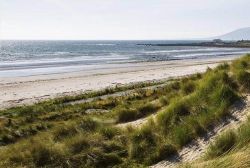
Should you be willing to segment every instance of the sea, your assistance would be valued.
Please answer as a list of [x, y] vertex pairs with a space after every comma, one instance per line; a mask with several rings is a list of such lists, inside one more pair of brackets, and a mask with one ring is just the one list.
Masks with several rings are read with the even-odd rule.
[[51, 74], [73, 72], [77, 71], [105, 69], [105, 68], [125, 66], [131, 64], [141, 62], [150, 62], [163, 61], [176, 60], [199, 59], [230, 56], [241, 55], [246, 53], [250, 53], [250, 49], [244, 48], [226, 48], [204, 47], [167, 46], [143, 45], [137, 45], [140, 44], [171, 44], [188, 43], [201, 42], [199, 41], [185, 41], [181, 40], [177, 41], [163, 41], [165, 40], [157, 41], [106, 41], [12, 41], [1, 40], [0, 43], [0, 78], [19, 77], [37, 75]]

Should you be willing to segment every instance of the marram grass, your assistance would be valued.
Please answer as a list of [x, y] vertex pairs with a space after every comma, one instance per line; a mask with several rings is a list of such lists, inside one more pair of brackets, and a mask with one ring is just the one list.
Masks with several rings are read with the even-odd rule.
[[[2, 117], [0, 121], [0, 162], [0, 167], [91, 167], [95, 168], [114, 167], [144, 167], [156, 163], [177, 153], [182, 147], [198, 137], [205, 135], [215, 124], [219, 123], [230, 114], [229, 108], [237, 101], [241, 99], [243, 94], [249, 91], [249, 85], [250, 55], [246, 55], [230, 64], [223, 64], [214, 69], [209, 69], [203, 74], [197, 74], [187, 77], [174, 80], [160, 87], [140, 88], [154, 84], [142, 84], [135, 86], [117, 88], [100, 92], [52, 100], [24, 107], [17, 107], [0, 111]], [[249, 127], [242, 127], [238, 133], [233, 132], [225, 135], [214, 144], [208, 154], [207, 160], [202, 163], [197, 163], [191, 166], [211, 167], [215, 165], [219, 167], [236, 166], [248, 167], [248, 163], [246, 159], [249, 154], [248, 150], [232, 153], [235, 146], [241, 147], [249, 143]], [[66, 102], [127, 90], [136, 88], [135, 92], [116, 97], [97, 98], [91, 101], [73, 105]], [[136, 127], [117, 128], [117, 123], [137, 120], [146, 117], [151, 118], [141, 127]], [[86, 111], [94, 111], [90, 114]], [[154, 113], [154, 117], [148, 117]]]

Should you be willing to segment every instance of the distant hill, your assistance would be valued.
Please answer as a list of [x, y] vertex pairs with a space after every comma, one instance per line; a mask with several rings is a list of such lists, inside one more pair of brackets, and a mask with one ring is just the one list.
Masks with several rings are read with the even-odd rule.
[[250, 40], [250, 27], [246, 27], [248, 28], [242, 28], [231, 32], [223, 35], [221, 36], [213, 37], [216, 38], [224, 40], [243, 40], [241, 39], [246, 40]]

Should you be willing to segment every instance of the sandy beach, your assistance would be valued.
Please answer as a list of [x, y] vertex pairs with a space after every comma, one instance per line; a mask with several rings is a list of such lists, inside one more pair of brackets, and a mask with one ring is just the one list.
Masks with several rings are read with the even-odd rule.
[[81, 93], [86, 91], [104, 89], [102, 88], [111, 87], [120, 84], [127, 84], [137, 82], [152, 80], [156, 80], [172, 78], [192, 74], [199, 72], [204, 72], [209, 67], [213, 68], [222, 62], [229, 61], [237, 57], [238, 56], [232, 56], [228, 57], [207, 59], [189, 60], [181, 60], [158, 62], [151, 62], [127, 64], [126, 66], [86, 71], [82, 71], [67, 73], [22, 77], [0, 78], [0, 108], [5, 108], [20, 105], [25, 105], [55, 97], [66, 95], [71, 95]]

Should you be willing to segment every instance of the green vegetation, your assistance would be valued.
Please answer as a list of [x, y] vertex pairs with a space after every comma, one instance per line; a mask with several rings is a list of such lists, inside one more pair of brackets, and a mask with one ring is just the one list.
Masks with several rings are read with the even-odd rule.
[[229, 152], [234, 151], [234, 152], [247, 146], [248, 145], [250, 145], [250, 119], [249, 117], [248, 121], [235, 131], [230, 131], [226, 132], [217, 138], [215, 142], [212, 144], [210, 146], [206, 154], [206, 159], [213, 159], [228, 153]]
[[206, 153], [205, 157], [201, 160], [195, 161], [195, 162], [191, 164], [183, 165], [180, 167], [199, 168], [207, 167], [210, 168], [214, 167], [227, 168], [246, 168], [250, 167], [250, 163], [249, 159], [250, 155], [250, 117], [247, 121], [236, 130], [227, 131], [220, 136], [216, 138], [215, 142], [210, 145]]
[[[192, 163], [193, 164], [187, 164], [179, 167], [200, 168], [210, 168], [214, 167], [227, 168], [246, 168], [250, 167], [250, 163], [249, 159], [250, 155], [250, 117], [248, 120], [236, 130], [230, 130], [217, 137], [213, 143], [209, 147], [206, 153], [205, 157]], [[246, 92], [249, 92], [250, 76], [249, 77], [250, 63], [250, 56], [248, 55], [240, 59], [234, 61], [230, 67], [234, 77], [237, 81], [239, 85], [239, 90]]]
[[[144, 167], [160, 161], [176, 153], [186, 144], [210, 131], [212, 127], [230, 115], [230, 107], [237, 101], [241, 99], [243, 94], [249, 91], [249, 85], [250, 55], [246, 55], [230, 64], [222, 64], [213, 70], [209, 69], [203, 74], [196, 74], [185, 78], [172, 80], [171, 82], [145, 83], [102, 91], [51, 100], [28, 106], [12, 108], [0, 111], [1, 116], [0, 121], [0, 167], [92, 167], [97, 168], [102, 167]], [[249, 127], [242, 127], [240, 133], [231, 132], [223, 136], [211, 146], [211, 150], [208, 154], [208, 159], [212, 159], [229, 151], [235, 146], [244, 146], [249, 134]], [[128, 90], [135, 89], [134, 91], [118, 96], [92, 99], [91, 101], [84, 101], [75, 104], [70, 102], [77, 100], [81, 100], [107, 94]], [[136, 120], [147, 117], [148, 121], [139, 127], [118, 127], [117, 124]]]
[[207, 153], [207, 158], [214, 158], [220, 156], [225, 153], [229, 151], [233, 147], [236, 142], [236, 136], [234, 132], [230, 131], [219, 137], [220, 138], [216, 140], [214, 144], [211, 145]]
[[159, 105], [151, 103], [147, 103], [139, 106], [135, 109], [121, 109], [118, 114], [118, 122], [127, 122], [135, 120], [151, 114], [157, 111], [162, 106], [160, 105]]

